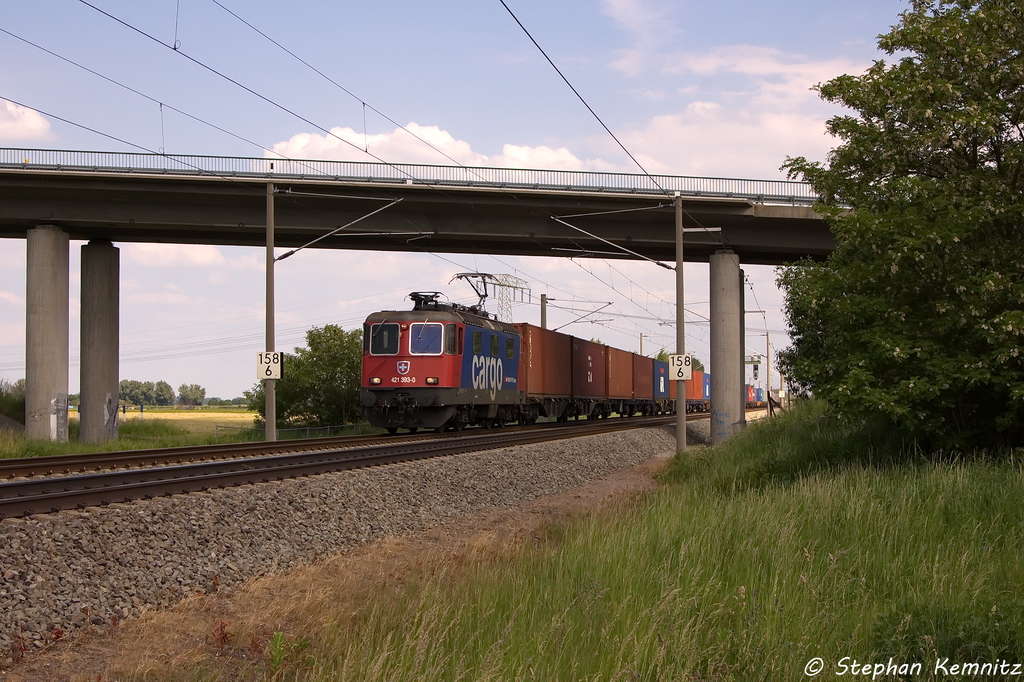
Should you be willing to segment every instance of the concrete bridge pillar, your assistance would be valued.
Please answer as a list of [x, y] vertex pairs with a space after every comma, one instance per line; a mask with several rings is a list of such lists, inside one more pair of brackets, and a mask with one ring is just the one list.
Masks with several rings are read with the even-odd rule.
[[720, 443], [729, 438], [739, 427], [738, 422], [744, 421], [745, 405], [741, 389], [743, 385], [742, 298], [741, 274], [738, 255], [727, 249], [717, 251], [710, 256], [710, 326], [712, 386], [711, 391], [711, 444]]
[[745, 301], [746, 283], [744, 271], [740, 268], [738, 277], [740, 322], [739, 366], [739, 379], [737, 401], [738, 418], [734, 425], [734, 431], [746, 427], [746, 400], [747, 396], [746, 387], [746, 327], [745, 323], [746, 317], [746, 305]]
[[58, 227], [50, 225], [40, 225], [27, 231], [26, 322], [26, 433], [27, 438], [65, 441], [67, 437], [67, 417], [66, 406], [68, 387], [69, 315], [69, 236]]
[[80, 439], [84, 442], [97, 443], [117, 438], [118, 432], [119, 360], [119, 250], [110, 241], [92, 240], [81, 248], [81, 290]]

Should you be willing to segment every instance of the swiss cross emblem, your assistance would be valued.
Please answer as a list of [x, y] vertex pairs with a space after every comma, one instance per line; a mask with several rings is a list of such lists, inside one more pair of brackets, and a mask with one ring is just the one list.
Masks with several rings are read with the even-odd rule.
[[401, 375], [405, 375], [409, 372], [411, 365], [410, 361], [397, 361], [397, 372]]

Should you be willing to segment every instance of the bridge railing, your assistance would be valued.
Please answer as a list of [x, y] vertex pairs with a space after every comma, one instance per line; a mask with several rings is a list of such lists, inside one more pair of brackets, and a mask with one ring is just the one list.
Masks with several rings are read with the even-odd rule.
[[403, 183], [447, 186], [646, 194], [678, 191], [685, 196], [742, 198], [759, 203], [811, 205], [817, 198], [809, 184], [794, 181], [635, 174], [586, 171], [405, 164], [275, 158], [264, 158], [0, 148], [0, 168], [118, 173], [195, 175], [274, 179], [326, 180], [373, 183]]

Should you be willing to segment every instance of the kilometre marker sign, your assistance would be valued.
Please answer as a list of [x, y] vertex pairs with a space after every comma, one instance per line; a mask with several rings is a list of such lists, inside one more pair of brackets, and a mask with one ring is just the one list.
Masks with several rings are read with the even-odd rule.
[[283, 371], [283, 353], [279, 352], [259, 352], [257, 355], [257, 380], [272, 379], [281, 379]]
[[670, 374], [670, 379], [678, 381], [690, 381], [692, 378], [692, 362], [690, 354], [669, 354]]

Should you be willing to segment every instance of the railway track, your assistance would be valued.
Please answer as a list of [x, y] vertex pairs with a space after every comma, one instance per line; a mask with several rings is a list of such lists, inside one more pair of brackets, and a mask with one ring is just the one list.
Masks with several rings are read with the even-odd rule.
[[31, 478], [0, 483], [0, 518], [28, 515], [218, 489], [353, 469], [621, 430], [674, 423], [676, 416], [666, 416], [549, 424], [524, 429], [492, 430], [450, 437], [429, 433], [384, 439], [379, 436], [262, 443], [251, 443], [92, 455], [51, 457], [0, 465], [0, 476], [27, 476]]

